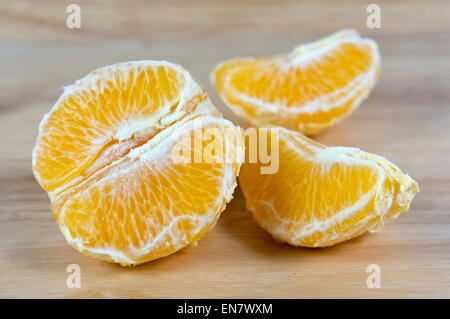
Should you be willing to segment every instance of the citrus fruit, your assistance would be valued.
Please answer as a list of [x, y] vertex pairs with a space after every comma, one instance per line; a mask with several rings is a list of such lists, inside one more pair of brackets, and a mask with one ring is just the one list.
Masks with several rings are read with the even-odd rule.
[[308, 135], [317, 133], [340, 121], [354, 111], [367, 96], [374, 85], [379, 73], [380, 61], [377, 45], [373, 40], [361, 38], [355, 30], [344, 30], [312, 43], [300, 45], [288, 54], [262, 58], [236, 58], [219, 64], [212, 73], [212, 80], [220, 96], [234, 113], [256, 126], [266, 126], [275, 125], [302, 132]]
[[[185, 69], [178, 65], [161, 61], [135, 61], [106, 66], [95, 70], [66, 88], [49, 113], [44, 116], [33, 152], [33, 171], [38, 182], [47, 191], [51, 201], [52, 213], [69, 244], [85, 254], [122, 265], [134, 265], [168, 255], [196, 241], [214, 226], [219, 216], [232, 196], [243, 153], [243, 141], [240, 129], [222, 117], [204, 92]], [[213, 139], [200, 139], [197, 144], [190, 143], [198, 134], [207, 133], [211, 128], [222, 134], [220, 141], [225, 150], [223, 160], [205, 161], [203, 155]], [[199, 161], [181, 161], [175, 156], [180, 146], [190, 147], [186, 153], [201, 157]], [[233, 136], [224, 132], [235, 132]]]
[[[279, 161], [278, 170], [270, 174], [261, 174], [261, 168], [264, 164], [260, 162], [243, 164], [238, 180], [245, 197], [247, 209], [252, 212], [256, 221], [276, 239], [296, 246], [319, 247], [330, 246], [360, 235], [367, 231], [376, 231], [408, 209], [414, 196], [418, 191], [418, 185], [411, 177], [401, 172], [399, 168], [380, 156], [364, 152], [356, 148], [342, 147], [327, 147], [308, 138], [299, 132], [279, 128], [271, 130], [277, 130], [278, 148], [269, 147], [268, 153], [279, 151], [278, 156]], [[258, 132], [270, 129], [261, 127]], [[265, 135], [256, 134], [257, 139]], [[275, 145], [270, 142], [268, 146]]]

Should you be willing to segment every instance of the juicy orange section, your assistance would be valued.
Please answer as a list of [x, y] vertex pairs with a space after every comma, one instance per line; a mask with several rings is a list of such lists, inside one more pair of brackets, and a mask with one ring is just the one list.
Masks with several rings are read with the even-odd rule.
[[[215, 224], [220, 213], [232, 196], [243, 152], [243, 142], [240, 130], [230, 122], [223, 119], [203, 91], [183, 68], [166, 62], [145, 61], [115, 65], [95, 70], [66, 90], [42, 123], [33, 155], [33, 170], [39, 182], [49, 192], [54, 216], [69, 243], [85, 254], [124, 265], [137, 264], [170, 254], [200, 238]], [[205, 135], [213, 129], [217, 132], [223, 157], [210, 160], [217, 148], [211, 147], [214, 137], [198, 139], [198, 135]], [[193, 158], [180, 158], [174, 157], [181, 144]]]
[[[183, 110], [189, 103], [178, 104], [184, 89], [188, 89], [191, 80], [173, 65], [157, 64], [147, 67], [132, 63], [125, 63], [114, 67], [105, 67], [90, 73], [70, 87], [65, 88], [65, 92], [60, 98], [49, 115], [43, 121], [40, 128], [41, 133], [36, 143], [36, 148], [34, 154], [34, 166], [39, 182], [47, 191], [51, 191], [72, 179], [94, 161], [99, 154], [116, 141], [129, 138], [135, 133], [152, 134], [164, 125], [158, 122], [172, 111], [187, 112], [191, 110]], [[202, 94], [201, 90], [197, 90], [192, 96], [183, 97], [190, 99]], [[120, 136], [121, 130], [126, 131], [128, 127], [129, 135]]]
[[354, 31], [343, 31], [315, 43], [299, 46], [288, 55], [265, 58], [234, 59], [220, 64], [213, 73], [213, 81], [220, 96], [235, 113], [245, 118], [254, 125], [278, 125], [301, 131], [307, 134], [314, 134], [338, 121], [355, 108], [367, 95], [373, 85], [378, 74], [379, 60], [376, 44], [372, 41], [360, 38]]
[[[59, 212], [61, 226], [68, 229], [68, 234], [83, 242], [83, 248], [87, 249], [119, 251], [126, 256], [146, 255], [151, 251], [153, 259], [165, 255], [196, 240], [214, 224], [225, 204], [225, 200], [219, 196], [225, 191], [229, 200], [231, 183], [237, 173], [237, 164], [226, 168], [222, 163], [174, 163], [171, 157], [173, 145], [169, 145], [172, 141], [167, 137], [154, 146], [144, 145], [142, 150], [136, 149], [113, 169], [102, 177], [100, 182], [88, 181], [79, 187], [64, 201], [55, 201], [54, 209]], [[206, 140], [202, 148], [207, 147]]]
[[368, 72], [371, 66], [371, 56], [367, 47], [361, 47], [353, 43], [341, 43], [331, 52], [326, 53], [315, 61], [307, 61], [302, 68], [296, 66], [295, 58], [290, 60], [279, 58], [272, 62], [260, 63], [249, 63], [236, 69], [230, 76], [227, 84], [236, 91], [231, 93], [238, 93], [269, 104], [281, 103], [285, 108], [301, 107], [310, 101], [325, 95], [331, 94], [337, 90], [345, 89], [348, 83], [362, 73]]
[[263, 175], [260, 171], [261, 163], [244, 163], [239, 176], [239, 181], [246, 199], [246, 205], [260, 225], [277, 239], [295, 245], [315, 247], [331, 245], [356, 236], [368, 230], [376, 230], [399, 213], [407, 210], [414, 195], [418, 190], [417, 184], [409, 176], [402, 174], [400, 170], [384, 159], [352, 148], [336, 147], [325, 147], [295, 132], [280, 128], [279, 143], [279, 170], [274, 174]]

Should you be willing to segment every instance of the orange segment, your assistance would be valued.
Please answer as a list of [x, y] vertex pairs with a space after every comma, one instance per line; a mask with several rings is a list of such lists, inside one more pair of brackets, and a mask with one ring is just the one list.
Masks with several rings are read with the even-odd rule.
[[353, 111], [369, 93], [374, 84], [379, 72], [380, 61], [376, 42], [361, 38], [355, 31], [345, 30], [318, 41], [297, 47], [289, 54], [266, 58], [257, 58], [235, 59], [221, 63], [213, 72], [212, 79], [220, 96], [234, 112], [256, 126], [277, 125], [309, 134], [317, 133], [339, 121]]
[[40, 126], [40, 131], [33, 157], [36, 176], [41, 184], [46, 190], [51, 191], [72, 179], [83, 170], [106, 148], [117, 142], [144, 135], [151, 135], [172, 122], [190, 112], [205, 98], [205, 94], [193, 81], [189, 74], [179, 66], [165, 62], [129, 62], [101, 68], [90, 73], [73, 85], [67, 87], [51, 111], [43, 120]]
[[[244, 163], [238, 178], [246, 200], [246, 206], [253, 214], [257, 222], [278, 240], [297, 246], [320, 247], [332, 245], [357, 236], [365, 232], [378, 230], [387, 222], [395, 218], [401, 213], [407, 210], [418, 188], [417, 183], [407, 175], [403, 174], [396, 166], [379, 156], [363, 152], [356, 148], [338, 147], [327, 147], [311, 140], [300, 133], [279, 128], [279, 170], [273, 174], [261, 174], [261, 163]], [[268, 130], [263, 128], [258, 130]]]
[[[168, 255], [201, 238], [214, 224], [232, 196], [243, 153], [243, 140], [239, 129], [221, 117], [204, 92], [182, 67], [167, 62], [143, 61], [118, 64], [95, 70], [65, 90], [49, 114], [44, 117], [33, 154], [33, 170], [40, 184], [49, 192], [54, 216], [69, 243], [85, 254], [124, 265], [133, 265]], [[218, 131], [225, 151], [222, 160], [205, 161], [205, 152], [212, 140], [201, 139], [199, 144], [185, 142], [212, 129]], [[175, 151], [180, 145], [189, 146], [188, 153], [194, 155], [200, 152], [200, 161], [188, 160], [181, 161], [174, 157]]]

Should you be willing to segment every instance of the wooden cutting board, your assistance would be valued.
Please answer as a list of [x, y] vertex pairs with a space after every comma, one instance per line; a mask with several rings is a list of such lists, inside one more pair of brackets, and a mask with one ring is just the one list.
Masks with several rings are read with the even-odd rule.
[[[217, 4], [204, 0], [193, 2], [172, 1], [119, 3], [78, 1], [82, 11], [82, 29], [72, 31], [64, 26], [67, 15], [64, 1], [41, 1], [1, 2], [0, 7], [0, 297], [151, 297], [201, 298], [206, 297], [283, 297], [288, 298], [315, 297], [450, 297], [450, 3], [446, 1], [380, 1], [382, 28], [369, 30], [366, 26], [366, 4], [355, 1], [266, 1], [226, 1]], [[255, 223], [245, 208], [243, 196], [239, 188], [217, 224], [195, 247], [189, 247], [171, 256], [133, 268], [124, 268], [83, 256], [66, 243], [51, 215], [48, 197], [34, 179], [31, 169], [31, 153], [40, 120], [56, 100], [64, 87], [96, 67], [121, 61], [144, 59], [163, 59], [183, 64], [207, 91], [224, 116], [245, 127], [245, 123], [234, 117], [218, 97], [209, 82], [209, 72], [218, 61], [235, 56], [266, 55], [287, 51], [299, 43], [309, 41], [346, 27], [352, 27], [378, 41], [382, 58], [382, 74], [371, 96], [354, 115], [315, 138], [324, 144], [351, 146], [385, 156], [418, 181], [421, 191], [416, 197], [410, 210], [380, 233], [365, 235], [334, 247], [323, 249], [303, 249], [278, 244]], [[66, 268], [75, 263], [81, 268], [81, 288], [68, 288]], [[380, 265], [381, 288], [367, 288], [367, 267], [372, 264]]]

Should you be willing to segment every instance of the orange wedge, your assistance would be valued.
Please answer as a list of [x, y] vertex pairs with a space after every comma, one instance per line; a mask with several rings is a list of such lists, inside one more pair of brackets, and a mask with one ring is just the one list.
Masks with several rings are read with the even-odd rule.
[[[37, 180], [48, 193], [51, 200], [53, 214], [69, 244], [87, 255], [123, 265], [134, 265], [168, 255], [196, 241], [214, 226], [219, 216], [232, 196], [243, 152], [243, 141], [239, 128], [221, 117], [205, 93], [182, 66], [162, 61], [139, 61], [117, 64], [97, 69], [66, 88], [52, 109], [42, 120], [33, 154], [33, 170]], [[225, 152], [222, 160], [204, 161], [202, 156], [211, 141], [202, 138], [196, 147], [186, 141], [193, 140], [198, 133], [207, 132], [210, 128], [220, 132], [230, 131], [235, 133], [232, 140], [229, 134], [222, 134]], [[200, 155], [200, 161], [181, 161], [174, 156], [181, 145], [189, 146], [188, 154]], [[201, 126], [195, 125], [200, 120]]]
[[360, 37], [356, 31], [344, 30], [312, 43], [301, 45], [288, 54], [264, 58], [236, 58], [219, 64], [212, 73], [212, 80], [220, 96], [234, 113], [256, 126], [281, 126], [310, 135], [320, 132], [338, 122], [355, 110], [368, 95], [374, 85], [379, 73], [380, 59], [376, 43], [372, 40]]
[[[266, 165], [260, 162], [243, 164], [239, 177], [239, 182], [245, 197], [247, 209], [251, 211], [256, 221], [276, 239], [296, 246], [321, 247], [333, 245], [360, 235], [368, 231], [378, 231], [388, 222], [396, 218], [402, 213], [408, 210], [413, 197], [418, 191], [418, 185], [412, 178], [401, 172], [399, 168], [382, 157], [361, 151], [355, 148], [341, 147], [327, 147], [316, 142], [297, 132], [279, 128], [278, 142], [279, 146], [279, 169], [271, 174], [261, 174], [261, 167]], [[273, 147], [269, 152], [274, 157], [278, 149]], [[260, 127], [259, 131], [269, 129]]]

